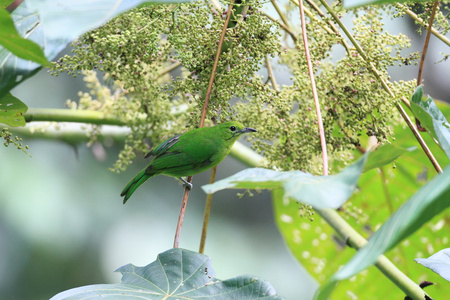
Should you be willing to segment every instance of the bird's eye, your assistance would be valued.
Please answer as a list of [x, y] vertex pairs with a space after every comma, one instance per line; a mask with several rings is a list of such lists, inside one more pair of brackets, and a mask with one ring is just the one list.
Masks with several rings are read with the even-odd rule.
[[231, 126], [230, 129], [231, 131], [235, 131], [236, 129], [236, 127], [235, 126]]

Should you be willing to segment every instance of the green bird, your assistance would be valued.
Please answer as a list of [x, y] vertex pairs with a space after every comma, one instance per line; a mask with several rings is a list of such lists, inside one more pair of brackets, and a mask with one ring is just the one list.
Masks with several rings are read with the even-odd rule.
[[144, 183], [147, 179], [160, 174], [179, 178], [191, 189], [192, 185], [182, 178], [200, 173], [219, 164], [229, 153], [233, 144], [242, 134], [250, 132], [256, 132], [256, 129], [244, 127], [240, 122], [226, 122], [215, 126], [199, 128], [175, 136], [167, 140], [149, 152], [144, 158], [154, 155], [154, 158], [149, 165], [136, 175], [126, 186], [121, 193], [124, 198], [123, 203], [125, 204], [130, 197], [140, 185]]

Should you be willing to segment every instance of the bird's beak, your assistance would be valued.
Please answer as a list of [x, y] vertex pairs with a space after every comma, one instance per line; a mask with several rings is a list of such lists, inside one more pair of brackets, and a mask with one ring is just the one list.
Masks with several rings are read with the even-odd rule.
[[246, 127], [246, 128], [243, 129], [238, 132], [241, 134], [242, 134], [250, 132], [257, 132], [257, 130], [255, 129]]

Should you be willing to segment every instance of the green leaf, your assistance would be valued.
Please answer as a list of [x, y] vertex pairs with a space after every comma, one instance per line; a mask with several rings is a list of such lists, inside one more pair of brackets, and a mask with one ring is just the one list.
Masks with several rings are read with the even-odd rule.
[[[232, 176], [208, 185], [202, 186], [203, 190], [207, 193], [213, 193], [220, 190], [229, 188], [252, 189], [266, 189], [283, 188], [285, 197], [308, 204], [315, 208], [339, 208], [351, 195], [362, 172], [364, 164], [368, 155], [366, 154], [355, 163], [346, 168], [340, 173], [336, 175], [324, 176], [314, 176], [308, 173], [298, 171], [280, 172], [268, 169], [258, 168], [246, 169]], [[333, 194], [333, 197], [328, 196]]]
[[276, 295], [273, 287], [267, 282], [249, 275], [245, 275], [222, 281], [215, 278], [210, 258], [202, 254], [178, 248], [169, 250], [158, 255], [156, 261], [144, 267], [137, 267], [131, 264], [125, 265], [117, 270], [123, 275], [121, 284], [105, 284], [93, 285], [71, 289], [55, 295], [51, 300], [72, 299], [148, 299], [249, 299], [284, 299]]
[[0, 123], [6, 124], [6, 125], [14, 127], [23, 126], [26, 124], [25, 119], [22, 114], [28, 110], [27, 106], [17, 98], [8, 93], [4, 96], [0, 98]]
[[[50, 60], [58, 54], [66, 45], [66, 43], [60, 44], [47, 40], [37, 14], [26, 7], [28, 2], [24, 2], [15, 9], [11, 15], [18, 32], [21, 36], [25, 36], [39, 45], [39, 46], [44, 48], [45, 56]], [[2, 65], [2, 72], [0, 72], [0, 98], [15, 86], [27, 78], [35, 74], [41, 67], [40, 65], [17, 57], [4, 47], [0, 46], [0, 65]]]
[[321, 287], [316, 295], [316, 299], [327, 299], [337, 282], [351, 277], [375, 263], [379, 256], [391, 249], [400, 242], [418, 229], [436, 215], [443, 211], [450, 206], [450, 166], [448, 166], [443, 173], [438, 175], [424, 186], [393, 214], [383, 225], [370, 239], [368, 243], [342, 268], [332, 276], [332, 277], [325, 285]]
[[434, 254], [428, 258], [419, 258], [413, 259], [418, 263], [430, 269], [448, 281], [450, 281], [450, 248], [446, 248]]
[[26, 60], [30, 60], [38, 63], [44, 65], [49, 65], [49, 63], [45, 56], [43, 51], [39, 45], [30, 40], [21, 37], [15, 28], [14, 23], [12, 19], [10, 14], [4, 9], [0, 9], [0, 27], [3, 30], [0, 30], [0, 45], [12, 52], [16, 56]]
[[[37, 0], [35, 1], [24, 1], [11, 15], [19, 35], [33, 41], [43, 49], [45, 57], [49, 60], [53, 59], [72, 41], [86, 32], [102, 25], [116, 16], [139, 5], [162, 4], [189, 2], [190, 0], [156, 0], [151, 1], [139, 0], [129, 0], [125, 1], [111, 0]], [[0, 46], [0, 64], [2, 68], [0, 75], [0, 97], [22, 81], [35, 74], [39, 70], [40, 65], [21, 59], [14, 55], [5, 47]]]
[[412, 97], [411, 104], [411, 108], [416, 118], [420, 121], [421, 125], [425, 128], [432, 137], [438, 141], [440, 146], [445, 153], [450, 159], [450, 123], [448, 123], [445, 117], [439, 109], [436, 104], [430, 96], [425, 100], [422, 99], [423, 94], [423, 90], [420, 85], [415, 91]]
[[299, 176], [314, 177], [310, 174], [299, 171], [282, 172], [261, 168], [250, 168], [239, 172], [229, 177], [211, 184], [202, 186], [202, 189], [207, 193], [214, 193], [221, 190], [230, 188], [241, 189], [268, 189], [279, 188], [283, 186], [283, 182], [290, 178], [292, 176]]
[[391, 144], [384, 144], [376, 149], [376, 150], [371, 152], [365, 165], [363, 171], [364, 172], [374, 168], [379, 168], [390, 163], [394, 161], [399, 157], [406, 152], [414, 151], [417, 147], [402, 148]]
[[356, 186], [361, 174], [369, 152], [367, 152], [363, 157], [336, 175], [322, 176], [315, 177], [311, 176], [291, 177], [284, 184], [285, 196], [310, 205], [316, 209], [332, 208], [336, 209], [342, 206], [352, 194]]
[[407, 149], [401, 148], [388, 144], [379, 147], [375, 152], [369, 152], [356, 162], [345, 169], [337, 175], [323, 176], [314, 176], [308, 173], [298, 171], [280, 172], [272, 170], [260, 168], [247, 169], [227, 178], [208, 185], [205, 185], [201, 188], [207, 193], [214, 193], [220, 190], [231, 188], [238, 189], [268, 189], [283, 188], [285, 197], [293, 199], [310, 205], [317, 209], [330, 208], [339, 208], [351, 195], [356, 187], [360, 174], [373, 168], [380, 167], [393, 161], [406, 151], [411, 151], [415, 149], [414, 147]]

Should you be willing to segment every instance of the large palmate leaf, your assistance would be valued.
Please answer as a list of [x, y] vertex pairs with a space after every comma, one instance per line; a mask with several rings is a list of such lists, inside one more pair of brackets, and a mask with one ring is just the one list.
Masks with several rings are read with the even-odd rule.
[[[23, 37], [39, 45], [48, 60], [51, 60], [72, 41], [86, 32], [102, 25], [114, 17], [128, 10], [140, 5], [161, 4], [188, 2], [190, 0], [129, 0], [125, 1], [117, 0], [35, 0], [23, 2], [11, 15], [18, 33]], [[0, 46], [0, 65], [2, 66], [0, 74], [0, 97], [22, 81], [36, 73], [41, 68], [39, 64], [19, 58], [4, 47]]]
[[346, 265], [333, 275], [331, 279], [320, 289], [317, 295], [316, 299], [327, 299], [337, 282], [351, 277], [375, 263], [379, 256], [391, 249], [400, 242], [418, 229], [436, 215], [443, 211], [450, 206], [450, 166], [445, 169], [443, 173], [437, 176], [422, 188], [393, 214], [383, 225], [370, 239], [367, 245], [362, 248]]
[[202, 254], [177, 248], [159, 254], [157, 260], [144, 267], [139, 267], [129, 264], [117, 269], [123, 275], [121, 284], [103, 284], [81, 287], [65, 291], [54, 296], [51, 300], [74, 299], [177, 299], [253, 299], [284, 299], [276, 295], [274, 288], [269, 283], [251, 275], [245, 275], [222, 281], [214, 277], [215, 273], [212, 267], [210, 258]]

